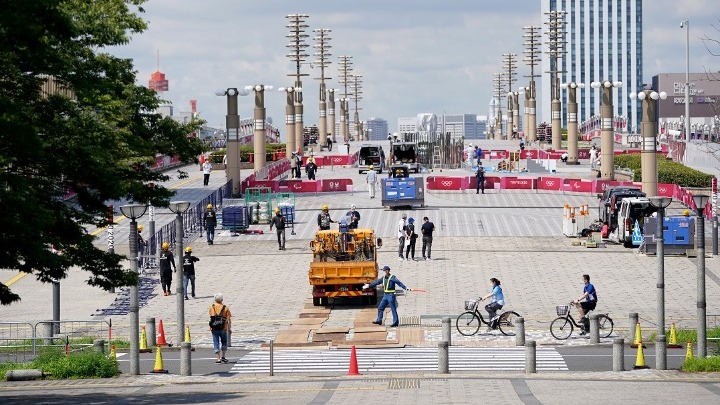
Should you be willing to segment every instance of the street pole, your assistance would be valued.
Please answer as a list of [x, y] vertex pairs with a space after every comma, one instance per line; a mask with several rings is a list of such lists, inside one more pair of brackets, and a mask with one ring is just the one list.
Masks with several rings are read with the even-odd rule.
[[184, 297], [186, 293], [184, 290], [184, 275], [182, 263], [183, 254], [184, 234], [182, 213], [177, 211], [175, 220], [176, 236], [176, 269], [179, 268], [177, 285], [176, 290], [177, 325], [177, 346], [179, 347], [184, 339], [185, 322], [184, 317]]
[[704, 219], [704, 210], [709, 197], [705, 195], [694, 195], [693, 199], [696, 205], [697, 213], [697, 271], [697, 315], [698, 319], [697, 336], [697, 356], [703, 358], [707, 356], [706, 339], [706, 315], [705, 268], [705, 242]]
[[265, 90], [271, 90], [273, 86], [257, 85], [252, 88], [255, 92], [254, 121], [254, 168], [255, 172], [259, 171], [265, 166], [266, 160], [266, 133], [265, 128], [266, 112], [264, 104], [264, 98]]
[[681, 28], [685, 28], [686, 32], [686, 69], [685, 92], [685, 136], [684, 141], [686, 144], [689, 140], [690, 122], [690, 74], [689, 61], [690, 59], [689, 54], [690, 50], [689, 45], [689, 28], [690, 30], [689, 20], [684, 20], [681, 24]]
[[240, 167], [239, 144], [239, 127], [240, 129], [238, 110], [238, 98], [239, 92], [237, 88], [227, 88], [229, 89], [216, 91], [216, 96], [226, 96], [227, 100], [226, 131], [227, 154], [226, 177], [232, 181], [233, 196], [237, 196], [241, 194], [240, 185]]
[[614, 180], [614, 136], [613, 113], [613, 94], [612, 89], [621, 87], [622, 83], [618, 81], [613, 82], [606, 80], [601, 82], [593, 82], [590, 87], [597, 88], [602, 88], [601, 121], [601, 178], [607, 180]]
[[328, 135], [334, 144], [336, 141], [336, 133], [335, 122], [336, 124], [335, 115], [335, 99], [334, 97], [335, 89], [328, 89], [327, 110], [328, 131], [329, 133]]
[[[668, 197], [654, 196], [649, 198], [652, 205], [658, 208], [657, 219], [657, 223], [655, 231], [655, 235], [657, 254], [657, 266], [658, 270], [657, 279], [657, 336], [663, 338], [657, 340], [660, 342], [665, 342], [665, 298], [664, 289], [665, 289], [664, 280], [664, 215], [666, 207], [672, 202], [672, 198]], [[667, 357], [666, 345], [663, 343], [656, 344], [656, 368], [662, 370], [666, 369]]]
[[294, 104], [293, 87], [286, 88], [281, 88], [278, 90], [286, 92], [286, 158], [291, 160], [293, 168], [295, 164], [295, 159], [292, 159], [292, 153], [296, 151], [295, 141]]
[[563, 84], [563, 88], [567, 88], [568, 92], [567, 93], [568, 100], [567, 105], [567, 123], [568, 121], [567, 135], [568, 157], [567, 164], [575, 165], [579, 164], [578, 159], [578, 117], [577, 112], [578, 108], [576, 96], [576, 92], [578, 88], [584, 88], [584, 83], [573, 83]]
[[[139, 375], [139, 314], [138, 281], [129, 287], [130, 291], [129, 297], [130, 301], [129, 309], [130, 321], [130, 375]], [[137, 223], [135, 218], [131, 218], [129, 236], [129, 246], [130, 252], [129, 256], [130, 262], [130, 271], [138, 275], [137, 240]]]

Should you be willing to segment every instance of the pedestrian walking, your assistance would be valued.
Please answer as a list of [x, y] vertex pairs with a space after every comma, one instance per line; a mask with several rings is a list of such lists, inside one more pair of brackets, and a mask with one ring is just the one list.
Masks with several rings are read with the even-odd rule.
[[403, 254], [405, 246], [405, 233], [407, 222], [406, 224], [407, 215], [402, 213], [402, 217], [398, 223], [398, 239], [399, 245], [398, 252], [400, 261], [404, 260], [404, 254]]
[[332, 146], [333, 142], [330, 136], [328, 136], [326, 140], [328, 151], [332, 151]]
[[336, 222], [330, 217], [329, 212], [329, 207], [326, 203], [322, 206], [322, 210], [317, 219], [318, 227], [319, 230], [330, 230], [330, 224]]
[[206, 230], [207, 243], [210, 245], [214, 245], [214, 237], [215, 229], [217, 225], [217, 216], [212, 204], [208, 204], [205, 212], [203, 218], [203, 225]]
[[184, 299], [188, 301], [188, 284], [191, 283], [191, 295], [194, 299], [196, 297], [195, 288], [195, 268], [194, 263], [200, 260], [200, 259], [192, 254], [192, 248], [186, 246], [185, 253], [182, 260], [183, 266], [183, 275], [184, 295]]
[[147, 243], [144, 239], [141, 234], [144, 229], [142, 225], [137, 225], [137, 243], [138, 261], [138, 265], [140, 269], [144, 268], [146, 262], [145, 251], [146, 246], [147, 248]]
[[590, 153], [590, 166], [591, 168], [595, 168], [596, 166], [596, 161], [598, 156], [598, 152], [594, 144], [591, 146]]
[[370, 198], [375, 198], [376, 187], [378, 180], [377, 172], [374, 170], [374, 166], [370, 165], [366, 175], [366, 180]]
[[173, 253], [169, 249], [170, 246], [168, 242], [163, 242], [159, 259], [160, 279], [162, 288], [165, 296], [171, 295], [172, 273], [177, 271]]
[[384, 276], [376, 280], [369, 284], [364, 284], [363, 289], [372, 288], [378, 285], [382, 284], [384, 293], [383, 297], [378, 307], [378, 315], [376, 320], [371, 323], [381, 325], [383, 319], [384, 311], [389, 304], [393, 318], [393, 322], [391, 327], [395, 327], [399, 326], [399, 318], [397, 313], [396, 288], [398, 286], [407, 291], [411, 291], [411, 289], [406, 287], [402, 282], [393, 275], [390, 274], [391, 270], [389, 266], [383, 266]]
[[274, 226], [277, 234], [277, 239], [279, 246], [279, 250], [285, 250], [285, 227], [286, 221], [279, 208], [274, 208], [275, 216], [271, 219], [270, 226], [271, 232]]
[[407, 224], [405, 228], [405, 241], [406, 247], [405, 256], [405, 260], [415, 260], [415, 250], [416, 240], [418, 236], [415, 231], [414, 218], [411, 217], [407, 219]]
[[476, 194], [479, 194], [481, 190], [483, 195], [484, 194], [485, 186], [485, 173], [484, 168], [480, 165], [479, 165], [476, 172]]
[[209, 184], [210, 175], [212, 170], [212, 165], [209, 160], [206, 160], [202, 166], [204, 178], [203, 183], [204, 186], [208, 186]]
[[350, 210], [346, 213], [346, 217], [349, 219], [348, 222], [348, 228], [351, 229], [357, 229], [359, 224], [359, 221], [361, 217], [354, 204], [350, 205]]
[[213, 346], [217, 364], [224, 363], [229, 363], [225, 357], [228, 343], [228, 335], [231, 330], [231, 320], [232, 316], [229, 308], [223, 304], [224, 296], [220, 293], [214, 294], [214, 303], [210, 306], [209, 311], [210, 320], [209, 324], [213, 340]]
[[[423, 223], [421, 227], [422, 241], [422, 254], [424, 260], [431, 260], [431, 253], [433, 237], [433, 233], [435, 229], [434, 224], [430, 221], [428, 217], [423, 217]], [[426, 252], [426, 247], [427, 249], [427, 255]]]
[[295, 156], [295, 178], [297, 179], [301, 179], [301, 174], [302, 158], [300, 154], [301, 153], [296, 153]]
[[313, 157], [309, 157], [306, 164], [306, 172], [309, 180], [315, 180], [315, 174], [318, 168], [314, 161]]
[[380, 171], [384, 170], [386, 165], [386, 155], [381, 145], [380, 148]]
[[474, 150], [475, 155], [476, 163], [478, 167], [481, 166], [482, 153], [482, 149], [478, 146], [476, 144], [475, 148], [475, 152]]

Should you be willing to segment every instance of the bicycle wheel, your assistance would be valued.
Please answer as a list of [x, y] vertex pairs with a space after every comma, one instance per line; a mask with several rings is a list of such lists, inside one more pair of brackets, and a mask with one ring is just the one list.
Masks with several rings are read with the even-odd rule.
[[552, 321], [550, 327], [550, 331], [554, 338], [561, 340], [564, 340], [569, 338], [573, 331], [573, 325], [571, 321], [565, 317], [559, 317]]
[[504, 335], [509, 336], [515, 336], [516, 332], [516, 318], [519, 318], [521, 316], [516, 312], [512, 311], [508, 311], [501, 315], [498, 321], [498, 325], [500, 330]]
[[467, 311], [457, 317], [456, 323], [456, 327], [459, 333], [465, 336], [471, 336], [477, 333], [480, 327], [480, 320], [477, 315], [473, 312]]
[[614, 324], [612, 320], [609, 316], [602, 314], [598, 315], [598, 329], [600, 338], [607, 338], [612, 334], [613, 330]]

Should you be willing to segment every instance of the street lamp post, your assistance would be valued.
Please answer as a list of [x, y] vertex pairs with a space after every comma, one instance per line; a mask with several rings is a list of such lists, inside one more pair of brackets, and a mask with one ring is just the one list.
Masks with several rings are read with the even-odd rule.
[[259, 84], [254, 86], [246, 86], [244, 90], [248, 91], [253, 90], [255, 93], [254, 120], [254, 171], [257, 172], [261, 170], [265, 165], [266, 161], [266, 133], [265, 129], [266, 111], [264, 103], [265, 90], [269, 91], [272, 90], [273, 86]]
[[680, 22], [680, 27], [685, 29], [686, 33], [686, 64], [685, 97], [685, 135], [684, 142], [688, 142], [689, 138], [690, 122], [690, 74], [689, 61], [690, 59], [689, 54], [690, 50], [689, 45], [689, 33], [690, 27], [689, 20], [684, 20]]
[[704, 358], [707, 354], [706, 343], [706, 305], [705, 282], [705, 243], [704, 220], [704, 213], [705, 207], [710, 197], [706, 195], [694, 195], [693, 199], [696, 206], [697, 214], [696, 239], [697, 247], [697, 315], [698, 319], [697, 336], [697, 347], [698, 357]]
[[516, 134], [516, 136], [519, 131], [521, 125], [519, 119], [520, 116], [519, 111], [519, 96], [520, 92], [516, 91], [513, 94], [513, 125], [512, 132]]
[[575, 165], [579, 164], [578, 159], [578, 117], [577, 112], [578, 108], [576, 94], [577, 88], [584, 89], [584, 83], [578, 83], [573, 82], [561, 84], [561, 87], [568, 90], [567, 95], [568, 102], [567, 103], [567, 145], [568, 155], [567, 164]]
[[238, 95], [245, 95], [248, 93], [242, 93], [236, 88], [228, 88], [225, 90], [218, 90], [214, 93], [218, 96], [227, 96], [226, 133], [226, 146], [227, 156], [226, 175], [232, 182], [233, 195], [240, 195], [240, 167], [239, 144], [239, 127], [240, 129], [238, 110]]
[[658, 175], [657, 170], [657, 128], [655, 123], [657, 104], [658, 99], [666, 99], [668, 95], [664, 92], [657, 93], [651, 90], [644, 90], [636, 94], [634, 92], [629, 94], [629, 99], [637, 99], [642, 101], [642, 111], [643, 111], [641, 131], [643, 141], [641, 155], [642, 189], [649, 196], [657, 196], [657, 190]]
[[280, 87], [277, 91], [286, 92], [286, 158], [291, 160], [293, 168], [295, 164], [295, 159], [292, 159], [292, 153], [296, 151], [295, 139], [294, 108], [294, 88], [290, 86], [291, 87]]
[[[130, 375], [139, 375], [139, 310], [138, 287], [137, 282], [130, 286], [130, 292], [129, 296], [130, 302], [129, 306], [130, 324]], [[138, 274], [138, 247], [137, 224], [136, 220], [144, 215], [147, 209], [147, 205], [133, 204], [120, 206], [120, 210], [124, 216], [131, 219], [129, 234], [129, 247], [130, 251], [129, 255], [130, 267], [131, 272]]]
[[[657, 254], [657, 264], [658, 268], [657, 283], [657, 335], [665, 337], [665, 307], [664, 284], [664, 214], [665, 210], [673, 200], [669, 197], [654, 196], [650, 198], [651, 204], [658, 208], [657, 223], [655, 234]], [[666, 364], [667, 358], [666, 347], [663, 343], [656, 345], [656, 368], [662, 370], [666, 369]], [[657, 339], [661, 342], [665, 342], [665, 339]]]
[[175, 255], [180, 268], [180, 273], [178, 279], [176, 290], [177, 318], [177, 341], [178, 347], [184, 340], [185, 319], [184, 312], [184, 299], [187, 295], [187, 291], [184, 290], [184, 277], [182, 263], [183, 258], [184, 240], [183, 215], [190, 207], [190, 202], [184, 201], [171, 201], [169, 204], [169, 209], [176, 214], [175, 224], [176, 230], [176, 239], [175, 244], [176, 248]]
[[340, 105], [340, 134], [342, 139], [344, 143], [348, 143], [349, 139], [349, 134], [347, 133], [346, 120], [346, 98], [343, 97], [339, 99]]
[[505, 139], [509, 140], [512, 139], [512, 129], [515, 123], [513, 122], [515, 115], [513, 111], [514, 104], [513, 102], [514, 94], [511, 90], [507, 94], [507, 124], [506, 128]]
[[613, 94], [612, 89], [622, 87], [622, 82], [618, 81], [612, 82], [608, 80], [600, 82], [592, 82], [590, 87], [597, 88], [602, 88], [601, 121], [601, 179], [614, 180], [614, 137], [613, 114]]

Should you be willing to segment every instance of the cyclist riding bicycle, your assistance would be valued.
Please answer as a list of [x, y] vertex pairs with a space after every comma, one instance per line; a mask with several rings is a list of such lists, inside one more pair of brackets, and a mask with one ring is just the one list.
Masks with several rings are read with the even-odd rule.
[[587, 317], [588, 313], [596, 308], [597, 300], [597, 293], [595, 288], [590, 282], [590, 276], [586, 274], [582, 276], [584, 284], [583, 292], [573, 303], [577, 308], [583, 327], [580, 335], [583, 335], [589, 332], [589, 321]]
[[495, 313], [504, 306], [504, 297], [500, 281], [496, 278], [491, 278], [490, 280], [492, 287], [491, 293], [485, 296], [480, 298], [482, 301], [492, 297], [492, 301], [484, 307], [489, 316], [491, 326], [488, 329], [488, 331], [495, 329], [497, 329], [497, 321], [498, 317]]

